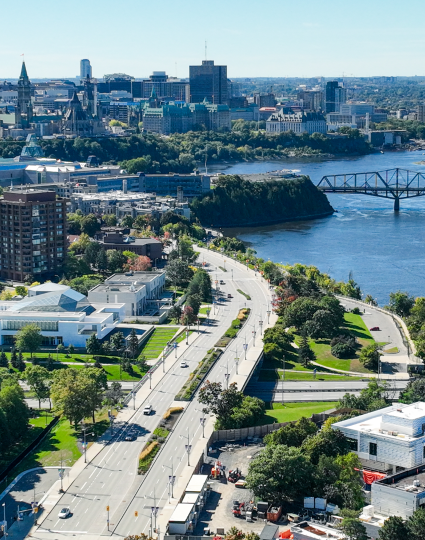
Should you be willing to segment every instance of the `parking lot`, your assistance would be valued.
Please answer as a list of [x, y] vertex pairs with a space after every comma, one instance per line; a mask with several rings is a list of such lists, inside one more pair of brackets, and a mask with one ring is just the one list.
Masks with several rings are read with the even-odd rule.
[[[203, 534], [205, 528], [209, 528], [212, 534], [226, 532], [233, 526], [245, 532], [253, 531], [259, 534], [268, 520], [259, 519], [255, 516], [252, 522], [247, 522], [244, 514], [236, 516], [232, 513], [234, 500], [246, 504], [254, 501], [253, 493], [249, 489], [235, 487], [235, 484], [228, 481], [229, 471], [238, 468], [242, 472], [242, 479], [247, 475], [249, 462], [263, 447], [257, 444], [242, 445], [225, 445], [214, 448], [213, 452], [209, 452], [208, 458], [202, 469], [202, 474], [210, 474], [212, 468], [217, 461], [221, 461], [224, 471], [224, 477], [216, 480], [211, 479], [211, 491], [198, 521], [194, 534], [199, 535]], [[288, 530], [288, 525], [280, 525], [280, 531]]]

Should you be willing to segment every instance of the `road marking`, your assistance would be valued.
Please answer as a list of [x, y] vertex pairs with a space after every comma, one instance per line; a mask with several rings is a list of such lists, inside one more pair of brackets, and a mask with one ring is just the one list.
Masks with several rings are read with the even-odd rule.
[[74, 497], [71, 502], [71, 503], [75, 501], [74, 500], [76, 499], [76, 496], [74, 496]]
[[82, 490], [87, 483], [86, 481], [80, 489]]

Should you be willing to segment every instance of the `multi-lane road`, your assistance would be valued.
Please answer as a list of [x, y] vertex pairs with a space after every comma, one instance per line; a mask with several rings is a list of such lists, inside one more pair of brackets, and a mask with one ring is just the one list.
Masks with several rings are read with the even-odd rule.
[[[100, 451], [97, 455], [78, 475], [55, 506], [50, 511], [37, 530], [37, 538], [56, 538], [58, 534], [70, 535], [117, 535], [122, 537], [141, 532], [149, 533], [153, 508], [159, 507], [158, 514], [168, 504], [169, 478], [172, 470], [176, 479], [175, 490], [188, 461], [187, 445], [193, 447], [203, 437], [202, 433], [200, 405], [196, 398], [187, 404], [184, 411], [148, 473], [143, 476], [137, 475], [138, 456], [145, 443], [158, 424], [162, 416], [174, 401], [174, 397], [190, 373], [229, 326], [241, 307], [250, 306], [251, 314], [247, 322], [208, 375], [209, 379], [226, 384], [225, 374], [235, 375], [235, 355], [242, 357], [243, 343], [248, 343], [248, 350], [253, 344], [255, 328], [258, 342], [259, 321], [266, 321], [271, 298], [268, 285], [252, 272], [227, 259], [225, 264], [221, 255], [205, 252], [202, 258], [209, 263], [213, 281], [224, 279], [225, 285], [220, 286], [225, 298], [217, 305], [213, 325], [204, 329], [191, 347], [171, 366], [128, 422], [123, 425], [114, 439]], [[70, 507], [73, 516], [64, 520], [58, 518], [59, 510], [65, 506]], [[143, 408], [148, 403], [152, 404], [155, 413], [150, 416], [143, 415]], [[247, 301], [238, 291], [238, 287], [251, 296], [251, 301]], [[183, 357], [189, 365], [187, 369], [179, 367]], [[133, 441], [124, 440], [130, 433], [137, 438]], [[107, 525], [107, 507], [109, 507], [109, 533]], [[219, 266], [226, 266], [227, 272], [220, 270]]]

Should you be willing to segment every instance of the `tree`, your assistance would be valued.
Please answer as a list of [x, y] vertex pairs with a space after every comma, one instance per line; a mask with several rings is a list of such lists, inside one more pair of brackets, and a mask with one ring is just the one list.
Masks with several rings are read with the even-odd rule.
[[107, 382], [107, 375], [104, 370], [93, 367], [89, 367], [80, 371], [80, 377], [82, 380], [82, 395], [90, 408], [93, 424], [95, 423], [95, 413], [102, 405], [104, 391], [108, 389]]
[[69, 279], [70, 279], [84, 275], [90, 274], [90, 266], [86, 263], [84, 259], [80, 258], [77, 258], [75, 254], [69, 251], [67, 253], [63, 270], [64, 270], [64, 275]]
[[1, 351], [0, 356], [0, 367], [3, 368], [8, 368], [8, 360], [5, 352], [3, 351]]
[[20, 350], [25, 350], [29, 352], [31, 356], [31, 362], [33, 359], [33, 353], [37, 351], [41, 345], [42, 341], [41, 328], [34, 323], [31, 323], [19, 329], [15, 337], [15, 341], [16, 347]]
[[41, 408], [41, 402], [50, 398], [50, 385], [51, 375], [47, 369], [40, 366], [28, 365], [23, 373], [23, 377], [27, 382], [31, 389], [34, 393], [39, 402], [39, 408]]
[[68, 353], [69, 355], [73, 355], [75, 352], [75, 348], [72, 343], [68, 347]]
[[54, 367], [54, 361], [50, 353], [47, 358], [46, 364], [46, 368], [49, 372], [53, 371]]
[[135, 360], [133, 359], [137, 356], [139, 349], [139, 340], [136, 332], [135, 329], [132, 329], [128, 338], [127, 343], [128, 348], [132, 359]]
[[56, 411], [65, 415], [69, 420], [77, 429], [77, 424], [84, 418], [91, 414], [91, 409], [89, 404], [85, 399], [84, 390], [79, 371], [75, 369], [70, 368], [53, 372], [53, 382], [51, 388], [51, 395]]
[[333, 457], [346, 454], [349, 452], [349, 444], [348, 440], [342, 432], [329, 426], [325, 425], [319, 433], [306, 438], [303, 442], [301, 447], [302, 451], [310, 460], [314, 464], [318, 464], [321, 455]]
[[307, 330], [305, 325], [301, 330], [301, 338], [300, 345], [298, 351], [299, 360], [302, 365], [307, 366], [316, 359], [315, 353], [314, 353], [309, 344]]
[[111, 343], [115, 351], [119, 352], [123, 350], [125, 346], [125, 339], [123, 333], [119, 331], [113, 334], [110, 339], [110, 343]]
[[10, 362], [12, 368], [17, 369], [18, 369], [18, 360], [17, 353], [15, 347], [12, 347]]
[[123, 271], [123, 266], [127, 263], [127, 259], [124, 254], [120, 251], [116, 250], [107, 250], [106, 255], [107, 253], [107, 268], [109, 272], [114, 273]]
[[193, 294], [188, 296], [187, 296], [184, 310], [186, 307], [192, 309], [195, 322], [198, 316], [200, 307], [202, 303], [202, 300], [199, 294]]
[[80, 236], [79, 240], [76, 241], [71, 244], [70, 248], [69, 248], [72, 252], [80, 254], [81, 253], [85, 253], [86, 249], [93, 243], [88, 234], [84, 233], [83, 232]]
[[378, 371], [380, 357], [381, 355], [378, 343], [374, 343], [363, 348], [360, 352], [359, 360], [363, 363], [366, 368], [373, 371]]
[[99, 339], [97, 337], [95, 333], [94, 333], [87, 339], [86, 344], [86, 349], [88, 354], [91, 355], [97, 355], [101, 353], [102, 351], [102, 346]]
[[97, 242], [90, 242], [86, 249], [84, 254], [83, 257], [84, 261], [89, 265], [95, 265], [97, 258], [97, 257], [99, 253], [104, 248]]
[[168, 315], [170, 319], [178, 320], [180, 319], [182, 314], [182, 310], [180, 306], [176, 304], [168, 311]]
[[317, 300], [305, 297], [300, 297], [295, 300], [286, 308], [284, 316], [284, 321], [283, 323], [285, 327], [291, 327], [293, 326], [299, 329], [308, 321], [312, 319], [314, 313], [321, 308]]
[[336, 320], [331, 311], [324, 309], [318, 309], [313, 315], [312, 319], [306, 322], [306, 329], [308, 334], [314, 339], [319, 339], [323, 338], [332, 337], [338, 330], [338, 325]]
[[241, 407], [243, 400], [243, 393], [237, 390], [237, 384], [235, 383], [230, 384], [229, 388], [223, 390], [221, 383], [212, 383], [207, 380], [205, 384], [201, 389], [199, 393], [199, 402], [205, 406], [205, 412], [211, 412], [217, 417], [216, 429], [228, 429], [232, 427], [232, 415], [235, 409]]
[[146, 271], [151, 269], [152, 265], [151, 260], [150, 258], [146, 256], [141, 255], [137, 257], [137, 258], [134, 262], [128, 263], [130, 264], [129, 268], [133, 271]]
[[184, 286], [189, 283], [193, 275], [193, 270], [189, 267], [187, 263], [179, 259], [172, 259], [166, 267], [166, 276], [171, 285], [175, 287]]
[[17, 365], [17, 369], [21, 372], [23, 372], [25, 370], [26, 366], [25, 361], [24, 363], [23, 355], [21, 351], [20, 350], [18, 354]]
[[379, 531], [379, 540], [399, 540], [408, 537], [408, 530], [407, 526], [401, 517], [397, 516], [391, 516], [385, 520], [383, 525]]
[[26, 287], [22, 286], [19, 286], [15, 287], [15, 293], [20, 296], [22, 296], [24, 297], [28, 295], [28, 290]]
[[127, 214], [121, 221], [121, 226], [124, 227], [129, 227], [129, 228], [133, 227], [134, 219], [130, 214]]
[[190, 325], [195, 323], [197, 319], [197, 317], [194, 312], [193, 308], [189, 306], [185, 306], [182, 312], [181, 319], [181, 324], [184, 325]]
[[423, 540], [425, 536], [425, 510], [423, 507], [419, 507], [412, 515], [407, 522], [408, 536], [409, 540]]
[[405, 317], [409, 316], [411, 310], [415, 303], [415, 298], [406, 292], [398, 291], [394, 293], [390, 293], [390, 300], [388, 308], [395, 313], [401, 317]]
[[407, 404], [414, 403], [420, 401], [425, 401], [425, 378], [420, 377], [409, 381], [406, 387], [400, 394], [399, 401]]
[[366, 528], [360, 520], [356, 518], [347, 517], [342, 520], [340, 528], [345, 535], [346, 540], [368, 540], [368, 537], [366, 533]]
[[[3, 411], [7, 427], [7, 431], [12, 441], [17, 441], [27, 432], [28, 428], [29, 411], [25, 401], [24, 392], [15, 379], [11, 377], [2, 383], [0, 394], [0, 411]], [[0, 440], [4, 437], [2, 432]]]
[[104, 281], [103, 275], [95, 274], [89, 274], [85, 275], [71, 279], [69, 285], [75, 290], [86, 296], [88, 295], [88, 291]]
[[365, 296], [364, 302], [366, 303], [373, 306], [377, 306], [378, 304], [376, 300], [374, 299], [372, 295], [369, 294]]
[[108, 266], [108, 261], [106, 252], [104, 249], [100, 250], [96, 258], [96, 264], [95, 262], [96, 267], [100, 272], [104, 272], [107, 270]]
[[113, 227], [117, 225], [117, 218], [115, 214], [105, 214], [101, 216], [103, 221], [108, 227]]
[[93, 237], [100, 229], [100, 224], [95, 215], [93, 214], [89, 214], [87, 215], [82, 217], [80, 221], [81, 232], [86, 234], [90, 237]]
[[123, 396], [122, 385], [117, 381], [113, 381], [111, 384], [110, 388], [105, 392], [105, 397], [108, 404], [109, 405], [115, 407], [121, 402]]
[[264, 437], [264, 441], [267, 445], [278, 444], [289, 446], [299, 447], [306, 438], [317, 433], [318, 429], [317, 425], [309, 419], [302, 417], [299, 421], [290, 423]]
[[269, 445], [262, 451], [250, 462], [246, 479], [247, 483], [247, 487], [253, 491], [255, 496], [261, 500], [265, 500], [280, 505], [283, 500], [289, 500], [296, 499], [303, 496], [311, 491], [313, 487], [313, 480], [314, 468], [306, 456], [302, 454], [300, 449], [283, 445]]
[[258, 423], [264, 416], [266, 409], [264, 401], [256, 397], [244, 396], [241, 405], [238, 407], [234, 408], [228, 422], [229, 426], [233, 429], [243, 428], [258, 425]]
[[205, 302], [209, 303], [212, 299], [211, 292], [211, 279], [208, 273], [203, 270], [197, 270], [194, 275], [189, 284], [187, 292], [188, 296], [197, 295], [200, 299], [201, 302]]

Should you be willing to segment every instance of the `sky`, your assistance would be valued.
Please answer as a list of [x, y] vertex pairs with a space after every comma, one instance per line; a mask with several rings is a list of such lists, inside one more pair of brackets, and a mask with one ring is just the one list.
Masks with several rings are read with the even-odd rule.
[[74, 77], [78, 75], [80, 58], [89, 58], [93, 67], [93, 76], [100, 78], [107, 73], [123, 72], [138, 78], [147, 77], [154, 71], [165, 71], [171, 76], [188, 77], [190, 65], [200, 64], [205, 57], [205, 41], [207, 41], [207, 56], [217, 64], [228, 65], [228, 77], [300, 77], [381, 76], [404, 76], [425, 75], [425, 34], [423, 28], [425, 17], [425, 0], [409, 0], [405, 3], [398, 0], [258, 0], [161, 0], [157, 2], [144, 0], [74, 0], [70, 2], [21, 0], [18, 10], [9, 10], [9, 21], [2, 24], [2, 46], [0, 52], [0, 79], [19, 77], [23, 52], [30, 78], [48, 78]]

